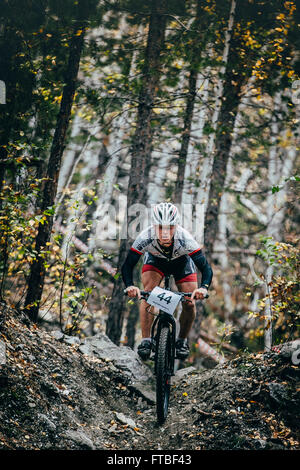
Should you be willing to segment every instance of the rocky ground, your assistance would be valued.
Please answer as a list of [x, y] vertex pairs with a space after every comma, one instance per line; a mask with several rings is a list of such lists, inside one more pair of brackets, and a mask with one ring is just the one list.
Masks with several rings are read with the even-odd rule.
[[133, 351], [123, 346], [117, 348], [103, 333], [82, 342], [77, 338], [64, 336], [57, 331], [50, 333], [29, 324], [26, 318], [2, 305], [0, 316], [0, 386], [0, 449], [10, 450], [21, 449], [96, 449], [101, 450], [116, 449], [120, 450], [143, 449], [179, 450], [272, 449], [286, 450], [299, 449], [299, 418], [300, 402], [299, 367], [292, 362], [290, 353], [283, 350], [266, 355], [245, 354], [212, 369], [200, 371], [190, 367], [178, 371], [173, 381], [169, 415], [164, 425], [159, 427], [156, 422], [155, 411], [155, 386], [151, 369], [141, 361]]

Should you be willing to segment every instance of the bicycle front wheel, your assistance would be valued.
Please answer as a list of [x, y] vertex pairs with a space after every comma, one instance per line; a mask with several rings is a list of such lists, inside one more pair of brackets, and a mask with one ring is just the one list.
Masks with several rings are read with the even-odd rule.
[[170, 371], [171, 349], [171, 335], [170, 330], [168, 326], [163, 326], [161, 330], [159, 335], [157, 348], [156, 371], [156, 397], [157, 419], [160, 424], [164, 422], [167, 416], [168, 410], [170, 391], [170, 385], [171, 375]]

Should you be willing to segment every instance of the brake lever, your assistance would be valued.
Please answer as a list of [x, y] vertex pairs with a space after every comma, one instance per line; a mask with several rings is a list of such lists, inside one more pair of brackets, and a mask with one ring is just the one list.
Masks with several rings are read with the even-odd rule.
[[[181, 292], [180, 295], [181, 293], [182, 297], [191, 297], [192, 295], [192, 293], [187, 293]], [[203, 299], [193, 299], [196, 300], [203, 300], [209, 298], [209, 294], [207, 293], [204, 297]], [[192, 300], [186, 299], [184, 300], [189, 301], [190, 301]]]
[[[150, 292], [144, 291], [140, 291], [141, 296], [140, 298], [136, 297], [140, 300], [145, 299], [143, 300], [147, 300], [148, 296], [149, 298]], [[126, 289], [124, 289], [123, 292], [127, 297], [128, 295], [128, 293]], [[134, 298], [136, 298], [135, 296]]]

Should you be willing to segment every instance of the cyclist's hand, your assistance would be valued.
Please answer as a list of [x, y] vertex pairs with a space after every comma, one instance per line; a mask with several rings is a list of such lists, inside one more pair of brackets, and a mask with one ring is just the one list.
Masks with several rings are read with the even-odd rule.
[[196, 299], [204, 299], [206, 296], [208, 292], [206, 288], [198, 288], [194, 290], [191, 297], [191, 300]]
[[136, 297], [141, 298], [140, 288], [133, 286], [128, 286], [126, 289], [126, 291], [129, 297]]

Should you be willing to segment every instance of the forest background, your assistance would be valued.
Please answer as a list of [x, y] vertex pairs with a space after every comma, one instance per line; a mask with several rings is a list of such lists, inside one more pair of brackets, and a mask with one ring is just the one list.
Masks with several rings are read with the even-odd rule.
[[[104, 330], [114, 342], [134, 346], [139, 337], [138, 303], [124, 298], [120, 267], [133, 240], [131, 234], [143, 229], [151, 205], [164, 200], [177, 203], [188, 227], [194, 232], [213, 268], [214, 277], [208, 301], [197, 305], [198, 314], [190, 338], [193, 348], [192, 361], [196, 361], [208, 344], [221, 353], [234, 353], [239, 350], [256, 351], [299, 338], [299, 241], [298, 234], [299, 206], [298, 193], [300, 84], [299, 69], [299, 8], [294, 1], [264, 0], [167, 0], [144, 2], [137, 0], [112, 1], [80, 0], [2, 0], [0, 35], [0, 231], [1, 244], [0, 277], [0, 298], [14, 308], [26, 312], [30, 321], [58, 325], [66, 334], [85, 336]], [[135, 272], [135, 282], [140, 285], [140, 263]], [[129, 225], [136, 230], [124, 236]]]

